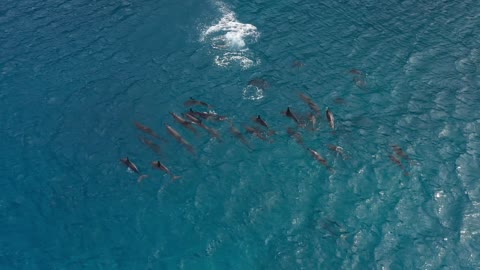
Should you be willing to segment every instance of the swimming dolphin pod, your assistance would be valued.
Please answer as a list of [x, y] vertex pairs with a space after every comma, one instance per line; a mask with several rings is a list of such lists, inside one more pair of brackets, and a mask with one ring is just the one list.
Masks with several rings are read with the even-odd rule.
[[[219, 130], [211, 126], [207, 126], [203, 121], [216, 120], [212, 124], [220, 125], [225, 120], [230, 123], [229, 129], [232, 136], [246, 146], [250, 150], [255, 150], [250, 142], [243, 134], [251, 134], [262, 141], [273, 142], [270, 138], [271, 135], [276, 134], [272, 129], [271, 125], [267, 123], [264, 116], [258, 115], [250, 119], [257, 125], [248, 126], [244, 126], [244, 132], [240, 131], [234, 124], [231, 117], [220, 115], [211, 110], [207, 112], [196, 111], [191, 108], [187, 111], [179, 114], [173, 112], [169, 112], [173, 119], [177, 124], [198, 136], [199, 134], [195, 127], [199, 127], [205, 131], [210, 136], [220, 143], [223, 141]], [[309, 111], [307, 115], [300, 113], [301, 117], [300, 119], [290, 106], [282, 114], [291, 119], [296, 125], [295, 127], [290, 127], [285, 130], [287, 135], [295, 141], [300, 146], [309, 152], [312, 157], [322, 165], [327, 168], [330, 173], [335, 172], [325, 157], [320, 154], [321, 150], [315, 150], [306, 143], [302, 135], [301, 130], [307, 127], [307, 120], [313, 132], [318, 133], [324, 125], [320, 123], [322, 120], [320, 107], [314, 102], [312, 98], [301, 92], [298, 97], [308, 106]], [[179, 131], [169, 124], [164, 123], [167, 133], [176, 141], [192, 154], [197, 159], [196, 149]], [[389, 159], [395, 164], [408, 176], [409, 174], [402, 161], [408, 161], [413, 162], [400, 146], [396, 145], [390, 145], [393, 153], [389, 155]], [[169, 142], [151, 128], [144, 125], [139, 122], [135, 121], [134, 124], [136, 128], [156, 139], [161, 140], [164, 144]], [[127, 157], [119, 159], [129, 170], [139, 175], [138, 182], [139, 182], [148, 176], [141, 173], [137, 166]], [[159, 160], [151, 162], [151, 168], [163, 171], [174, 181], [182, 177], [174, 174]], [[161, 150], [164, 148], [151, 140], [143, 136], [139, 136], [140, 141], [156, 153], [163, 157]], [[327, 144], [326, 148], [333, 152], [337, 157], [339, 156], [345, 160], [349, 158], [342, 147], [334, 144]], [[192, 97], [183, 103], [186, 106], [202, 106], [210, 109], [215, 108], [208, 103], [195, 99]], [[333, 112], [327, 107], [325, 113], [326, 122], [333, 131], [337, 128]], [[250, 80], [249, 84], [257, 87], [264, 88], [268, 87], [268, 82], [262, 79], [257, 79]], [[364, 74], [357, 70], [352, 70], [350, 73], [357, 76]], [[342, 136], [337, 132], [333, 132], [333, 136]]]

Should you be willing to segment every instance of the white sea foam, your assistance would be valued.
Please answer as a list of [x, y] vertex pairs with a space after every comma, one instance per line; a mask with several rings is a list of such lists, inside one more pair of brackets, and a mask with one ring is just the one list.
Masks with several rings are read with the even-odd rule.
[[251, 67], [260, 63], [259, 59], [255, 62], [247, 57], [242, 55], [240, 55], [237, 53], [228, 53], [228, 52], [222, 55], [217, 55], [214, 60], [217, 65], [222, 67], [226, 67], [234, 63], [238, 63], [243, 69], [247, 69]]
[[249, 100], [258, 100], [263, 98], [264, 96], [263, 90], [260, 88], [254, 87], [256, 86], [249, 85], [243, 89], [243, 98]]
[[225, 4], [218, 1], [216, 4], [221, 12], [223, 17], [215, 24], [207, 28], [202, 32], [200, 40], [203, 42], [209, 43], [214, 50], [215, 57], [214, 61], [218, 66], [225, 67], [234, 64], [238, 64], [245, 69], [250, 67], [259, 63], [260, 61], [256, 59], [252, 52], [249, 50], [248, 45], [257, 41], [259, 33], [254, 25], [250, 24], [245, 24], [238, 21], [234, 12], [227, 8]]

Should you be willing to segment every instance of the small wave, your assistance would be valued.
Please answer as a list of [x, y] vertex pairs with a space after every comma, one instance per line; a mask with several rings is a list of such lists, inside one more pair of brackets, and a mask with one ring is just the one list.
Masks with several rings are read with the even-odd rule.
[[249, 49], [247, 44], [256, 42], [259, 36], [259, 33], [254, 25], [241, 23], [237, 21], [235, 13], [227, 8], [224, 3], [217, 3], [222, 14], [222, 18], [215, 24], [203, 31], [200, 39], [201, 41], [210, 43], [211, 47], [216, 51], [215, 62], [217, 65], [223, 67], [228, 66], [234, 63], [238, 63], [241, 67], [245, 69], [259, 63]]

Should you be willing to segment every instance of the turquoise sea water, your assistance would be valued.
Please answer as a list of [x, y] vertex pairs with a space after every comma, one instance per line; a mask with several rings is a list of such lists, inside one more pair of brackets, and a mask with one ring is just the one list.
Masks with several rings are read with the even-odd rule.
[[[1, 128], [0, 269], [406, 269], [480, 269], [480, 202], [479, 131], [480, 5], [474, 1], [216, 1], [4, 0], [0, 5], [0, 122]], [[200, 129], [197, 137], [172, 120], [169, 112], [183, 113], [190, 108], [182, 104], [191, 96], [214, 105], [213, 112], [230, 117], [228, 122], [204, 121], [222, 135], [221, 143]], [[287, 128], [296, 125], [281, 113], [289, 106], [300, 116], [310, 112], [298, 93], [308, 94], [322, 109], [317, 131], [297, 127], [306, 146], [316, 150], [329, 162], [330, 172], [287, 134]], [[260, 114], [276, 132], [267, 143], [245, 132], [245, 125], [254, 126], [251, 118]], [[149, 126], [168, 141], [153, 140], [162, 148], [159, 156], [138, 140], [145, 135], [133, 126], [134, 120]], [[196, 149], [193, 156], [167, 133], [164, 123], [176, 128]], [[118, 160], [127, 155], [148, 177], [142, 182]], [[172, 183], [169, 176], [151, 168], [150, 162], [158, 159], [182, 179]], [[249, 139], [252, 151], [231, 134], [229, 120]], [[324, 117], [327, 106], [334, 114], [337, 128], [333, 133]], [[266, 80], [270, 86], [263, 90], [247, 84], [256, 77]], [[348, 159], [328, 149], [328, 143], [342, 147]], [[399, 157], [391, 145], [398, 145], [408, 157]], [[390, 158], [399, 160], [403, 169]]]

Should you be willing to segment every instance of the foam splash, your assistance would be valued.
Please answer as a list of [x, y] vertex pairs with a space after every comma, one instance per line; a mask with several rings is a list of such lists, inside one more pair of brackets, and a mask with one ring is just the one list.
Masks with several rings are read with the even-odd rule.
[[248, 68], [259, 63], [261, 61], [255, 59], [254, 55], [249, 51], [248, 44], [256, 42], [259, 36], [259, 33], [254, 25], [241, 23], [236, 18], [235, 13], [230, 10], [222, 3], [217, 3], [222, 14], [222, 18], [215, 24], [204, 30], [201, 36], [201, 41], [210, 43], [211, 47], [215, 50], [216, 55], [214, 61], [218, 66], [225, 67], [237, 63], [244, 69]]
[[260, 63], [259, 59], [255, 62], [247, 57], [242, 55], [238, 55], [238, 53], [226, 53], [222, 55], [221, 56], [217, 55], [214, 60], [215, 64], [216, 64], [221, 67], [226, 67], [232, 64], [233, 63], [238, 63], [242, 68], [243, 69], [247, 69], [251, 67]]
[[243, 89], [243, 99], [252, 100], [259, 100], [263, 98], [264, 97], [264, 93], [262, 89], [255, 86], [249, 85]]

